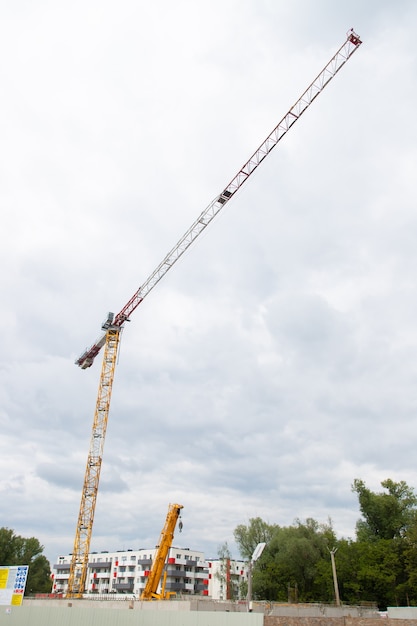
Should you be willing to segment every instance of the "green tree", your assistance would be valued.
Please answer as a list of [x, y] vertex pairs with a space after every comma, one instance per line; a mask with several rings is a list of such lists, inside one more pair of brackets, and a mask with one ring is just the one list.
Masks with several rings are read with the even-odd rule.
[[405, 603], [405, 598], [402, 590], [406, 577], [402, 552], [403, 540], [381, 539], [373, 542], [358, 542], [357, 549], [358, 558], [357, 569], [357, 575], [363, 599], [376, 602], [380, 609], [384, 610], [389, 606], [397, 606]]
[[297, 589], [298, 599], [304, 601], [313, 601], [317, 599], [324, 601], [332, 601], [333, 595], [331, 564], [329, 550], [336, 546], [336, 537], [330, 522], [326, 524], [319, 524], [316, 520], [309, 518], [303, 523], [299, 520], [291, 527], [287, 528], [281, 558], [287, 561], [287, 572], [290, 577], [288, 582]]
[[15, 536], [13, 530], [3, 527], [0, 530], [0, 565], [10, 565], [15, 557]]
[[355, 479], [352, 488], [358, 495], [360, 510], [363, 517], [357, 523], [357, 537], [359, 541], [370, 541], [378, 539], [391, 539], [403, 537], [415, 516], [415, 508], [417, 504], [417, 497], [412, 489], [403, 481], [397, 483], [388, 478], [380, 483], [386, 492], [375, 493], [368, 489], [361, 479]]
[[289, 527], [268, 524], [260, 518], [252, 518], [248, 526], [242, 525], [237, 527], [234, 534], [242, 556], [249, 560], [257, 544], [264, 541], [267, 545], [259, 560], [253, 566], [253, 598], [274, 601], [286, 601], [290, 599], [302, 601], [334, 602], [334, 587], [331, 565], [330, 550], [337, 548], [335, 555], [340, 600], [345, 603], [358, 604], [365, 602], [375, 602], [381, 610], [391, 605], [417, 605], [417, 497], [413, 489], [406, 482], [387, 479], [381, 482], [382, 492], [372, 492], [363, 480], [355, 479], [351, 489], [358, 495], [361, 518], [356, 525], [356, 539], [337, 539], [331, 524], [320, 524], [312, 518], [302, 522], [298, 519]]
[[249, 525], [238, 525], [234, 531], [234, 537], [242, 558], [250, 562], [254, 551], [258, 543], [268, 543], [276, 530], [276, 529], [280, 528], [276, 525], [271, 525], [262, 520], [260, 517], [249, 519]]
[[404, 543], [404, 569], [406, 574], [407, 580], [401, 587], [401, 591], [405, 598], [405, 604], [414, 606], [417, 605], [417, 511], [414, 518], [408, 527]]
[[332, 579], [330, 558], [328, 548], [333, 546], [337, 539], [330, 524], [320, 524], [312, 519], [308, 519], [303, 523], [298, 519], [291, 527], [283, 527], [275, 526], [272, 534], [261, 557], [255, 565], [253, 573], [253, 594], [255, 598], [276, 601], [298, 600], [302, 601], [323, 600], [329, 601], [332, 597]]
[[51, 573], [50, 564], [46, 557], [42, 554], [34, 558], [29, 567], [26, 590], [28, 594], [35, 593], [47, 593], [51, 592]]
[[219, 581], [220, 585], [220, 599], [230, 599], [230, 584], [228, 574], [230, 571], [230, 567], [231, 553], [228, 546], [227, 542], [226, 542], [218, 546], [219, 568], [215, 575]]
[[51, 572], [49, 562], [42, 553], [44, 548], [36, 537], [24, 538], [15, 534], [13, 530], [8, 528], [2, 527], [0, 530], [0, 565], [28, 565], [29, 568], [25, 594], [51, 592]]
[[417, 562], [416, 542], [417, 538], [416, 515], [417, 497], [412, 489], [404, 481], [396, 482], [390, 479], [382, 480], [381, 485], [386, 491], [376, 493], [367, 488], [362, 480], [356, 479], [351, 489], [358, 494], [360, 509], [363, 517], [357, 522], [356, 530], [357, 540], [355, 548], [356, 554], [356, 582], [361, 599], [375, 601], [381, 610], [390, 605], [408, 604], [416, 600], [415, 584], [416, 580], [414, 573]]

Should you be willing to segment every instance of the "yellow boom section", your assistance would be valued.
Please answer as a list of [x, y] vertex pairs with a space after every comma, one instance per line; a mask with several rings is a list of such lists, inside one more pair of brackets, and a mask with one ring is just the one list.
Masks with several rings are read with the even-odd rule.
[[165, 592], [164, 584], [160, 594], [157, 591], [162, 575], [168, 553], [172, 545], [176, 525], [183, 505], [177, 504], [170, 504], [167, 515], [165, 524], [160, 536], [159, 543], [149, 576], [144, 590], [141, 596], [141, 600], [166, 599], [172, 594]]

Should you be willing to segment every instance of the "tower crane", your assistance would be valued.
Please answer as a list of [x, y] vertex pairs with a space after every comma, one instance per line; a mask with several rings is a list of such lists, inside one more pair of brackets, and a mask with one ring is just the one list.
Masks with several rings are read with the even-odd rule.
[[[183, 505], [170, 503], [164, 527], [162, 530], [152, 566], [144, 589], [141, 595], [141, 600], [164, 599], [169, 599], [175, 592], [165, 592], [166, 570], [164, 577], [160, 593], [157, 593], [158, 588], [169, 551], [172, 545], [176, 525]], [[179, 527], [181, 533], [182, 525], [181, 520]]]
[[109, 313], [102, 326], [103, 334], [75, 362], [82, 370], [90, 367], [103, 347], [104, 352], [89, 449], [77, 523], [68, 584], [67, 597], [80, 597], [84, 593], [87, 572], [88, 560], [106, 431], [120, 335], [125, 323], [143, 300], [179, 259], [249, 178], [261, 163], [323, 90], [359, 47], [363, 41], [351, 28], [344, 42], [324, 68], [232, 179], [212, 201], [129, 300], [118, 314]]

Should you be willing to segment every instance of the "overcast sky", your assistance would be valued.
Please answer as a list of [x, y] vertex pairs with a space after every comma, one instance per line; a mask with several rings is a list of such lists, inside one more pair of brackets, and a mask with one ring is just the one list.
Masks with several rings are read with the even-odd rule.
[[72, 551], [102, 359], [83, 372], [73, 362], [96, 339], [108, 311], [118, 312], [214, 197], [219, 194], [343, 43], [352, 26], [365, 42], [243, 188], [136, 311], [124, 331], [116, 373], [91, 550], [111, 550], [155, 546], [170, 502], [183, 503], [183, 533], [174, 544], [203, 551], [212, 558], [225, 540], [238, 558], [232, 530], [258, 516], [270, 523], [289, 525], [297, 518], [332, 519], [338, 537], [353, 537], [360, 510], [350, 485], [359, 477], [375, 491], [386, 477], [417, 487], [415, 452], [417, 445], [417, 314], [416, 265], [417, 64], [415, 38], [417, 7], [413, 0], [292, 0], [177, 0], [120, 0], [24, 1], [3, 3], [0, 17], [1, 85], [0, 114], [1, 299], [2, 345], [0, 352], [0, 524], [22, 535], [39, 537], [51, 562]]

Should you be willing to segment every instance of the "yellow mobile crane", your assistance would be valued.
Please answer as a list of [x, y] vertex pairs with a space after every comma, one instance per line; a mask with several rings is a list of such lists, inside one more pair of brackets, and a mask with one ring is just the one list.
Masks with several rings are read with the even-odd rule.
[[[159, 542], [152, 566], [149, 574], [145, 588], [141, 595], [141, 600], [150, 600], [154, 599], [159, 600], [168, 599], [176, 593], [174, 592], [165, 592], [166, 578], [166, 571], [165, 571], [160, 592], [157, 592], [161, 579], [166, 560], [173, 541], [175, 528], [183, 505], [177, 504], [170, 504], [167, 515], [165, 524], [160, 536]], [[182, 523], [180, 520], [179, 529], [181, 533], [182, 528]]]
[[362, 43], [360, 38], [352, 29], [347, 32], [346, 40], [318, 75], [229, 183], [212, 201], [134, 294], [118, 314], [109, 313], [102, 326], [103, 334], [75, 362], [82, 369], [88, 369], [104, 346], [104, 352], [89, 450], [85, 473], [68, 582], [67, 597], [82, 597], [85, 587], [90, 547], [108, 417], [121, 331], [131, 315], [148, 294], [171, 268], [249, 178], [267, 156], [286, 134], [350, 58]]

